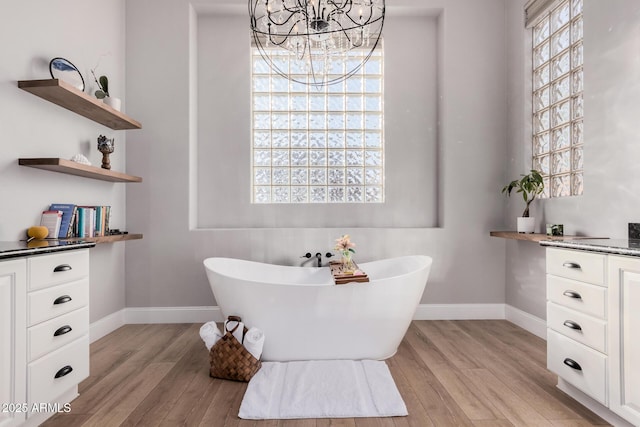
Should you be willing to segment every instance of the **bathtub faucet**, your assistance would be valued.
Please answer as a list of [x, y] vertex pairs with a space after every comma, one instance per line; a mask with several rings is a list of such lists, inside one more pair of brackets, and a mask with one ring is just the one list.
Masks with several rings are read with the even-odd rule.
[[[317, 265], [318, 267], [322, 267], [322, 255], [319, 251], [315, 255], [316, 260], [317, 258]], [[308, 252], [301, 256], [301, 258], [307, 258], [309, 261], [312, 257], [312, 253]], [[326, 258], [329, 258], [335, 255], [328, 251], [325, 255]], [[306, 260], [303, 264], [307, 262]]]
[[[312, 256], [313, 255], [309, 252], [306, 253], [306, 254], [301, 257], [302, 258], [307, 258], [307, 261], [304, 261], [303, 264], [311, 260]], [[316, 253], [315, 257], [317, 258], [318, 267], [321, 267], [321, 257], [322, 257], [321, 253]]]

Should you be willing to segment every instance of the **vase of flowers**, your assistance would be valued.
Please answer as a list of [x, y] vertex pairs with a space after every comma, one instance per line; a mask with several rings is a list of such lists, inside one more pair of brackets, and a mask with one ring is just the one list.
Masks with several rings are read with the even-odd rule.
[[344, 273], [355, 272], [355, 267], [352, 259], [352, 255], [356, 252], [353, 248], [357, 245], [350, 240], [350, 236], [346, 234], [337, 239], [336, 238], [336, 243], [335, 250], [341, 253], [342, 259], [342, 269]]

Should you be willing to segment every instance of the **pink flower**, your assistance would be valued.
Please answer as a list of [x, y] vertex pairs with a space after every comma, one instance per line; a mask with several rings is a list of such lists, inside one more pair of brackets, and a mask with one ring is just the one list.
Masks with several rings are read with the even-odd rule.
[[356, 246], [353, 242], [350, 241], [350, 235], [346, 234], [336, 240], [336, 245], [334, 249], [343, 253], [347, 252], [351, 252], [356, 253], [354, 252], [356, 251], [352, 249]]

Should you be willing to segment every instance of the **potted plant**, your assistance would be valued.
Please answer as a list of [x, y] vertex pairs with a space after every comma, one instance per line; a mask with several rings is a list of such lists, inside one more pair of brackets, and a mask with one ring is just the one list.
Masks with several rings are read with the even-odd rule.
[[520, 233], [533, 233], [535, 228], [535, 218], [530, 216], [529, 209], [531, 204], [536, 197], [544, 191], [544, 183], [541, 174], [535, 170], [531, 170], [529, 174], [523, 175], [521, 179], [512, 181], [502, 189], [502, 193], [506, 193], [509, 197], [512, 190], [516, 189], [518, 193], [521, 193], [526, 205], [522, 216], [517, 218], [517, 231]]
[[121, 100], [118, 98], [111, 97], [109, 93], [109, 84], [107, 76], [104, 75], [97, 78], [93, 70], [91, 70], [94, 80], [98, 86], [98, 90], [95, 91], [96, 98], [101, 99], [108, 105], [116, 110], [120, 111], [121, 104]]

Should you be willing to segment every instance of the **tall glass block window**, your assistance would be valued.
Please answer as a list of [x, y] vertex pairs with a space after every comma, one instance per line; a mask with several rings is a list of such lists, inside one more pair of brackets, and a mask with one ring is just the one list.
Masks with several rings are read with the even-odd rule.
[[[378, 48], [358, 73], [343, 82], [322, 88], [293, 82], [276, 74], [262, 58], [255, 47], [252, 52], [252, 203], [384, 203], [383, 74], [383, 52]], [[289, 56], [288, 51], [282, 50], [282, 56], [274, 55], [280, 69], [287, 70], [299, 80], [307, 79], [304, 64]], [[346, 61], [360, 61], [367, 52], [351, 51]], [[336, 74], [341, 73], [345, 63], [333, 63], [331, 71]]]
[[545, 193], [542, 197], [559, 197], [581, 195], [583, 191], [583, 31], [583, 0], [566, 0], [554, 9], [540, 22], [533, 28], [533, 168], [541, 172], [545, 181]]

